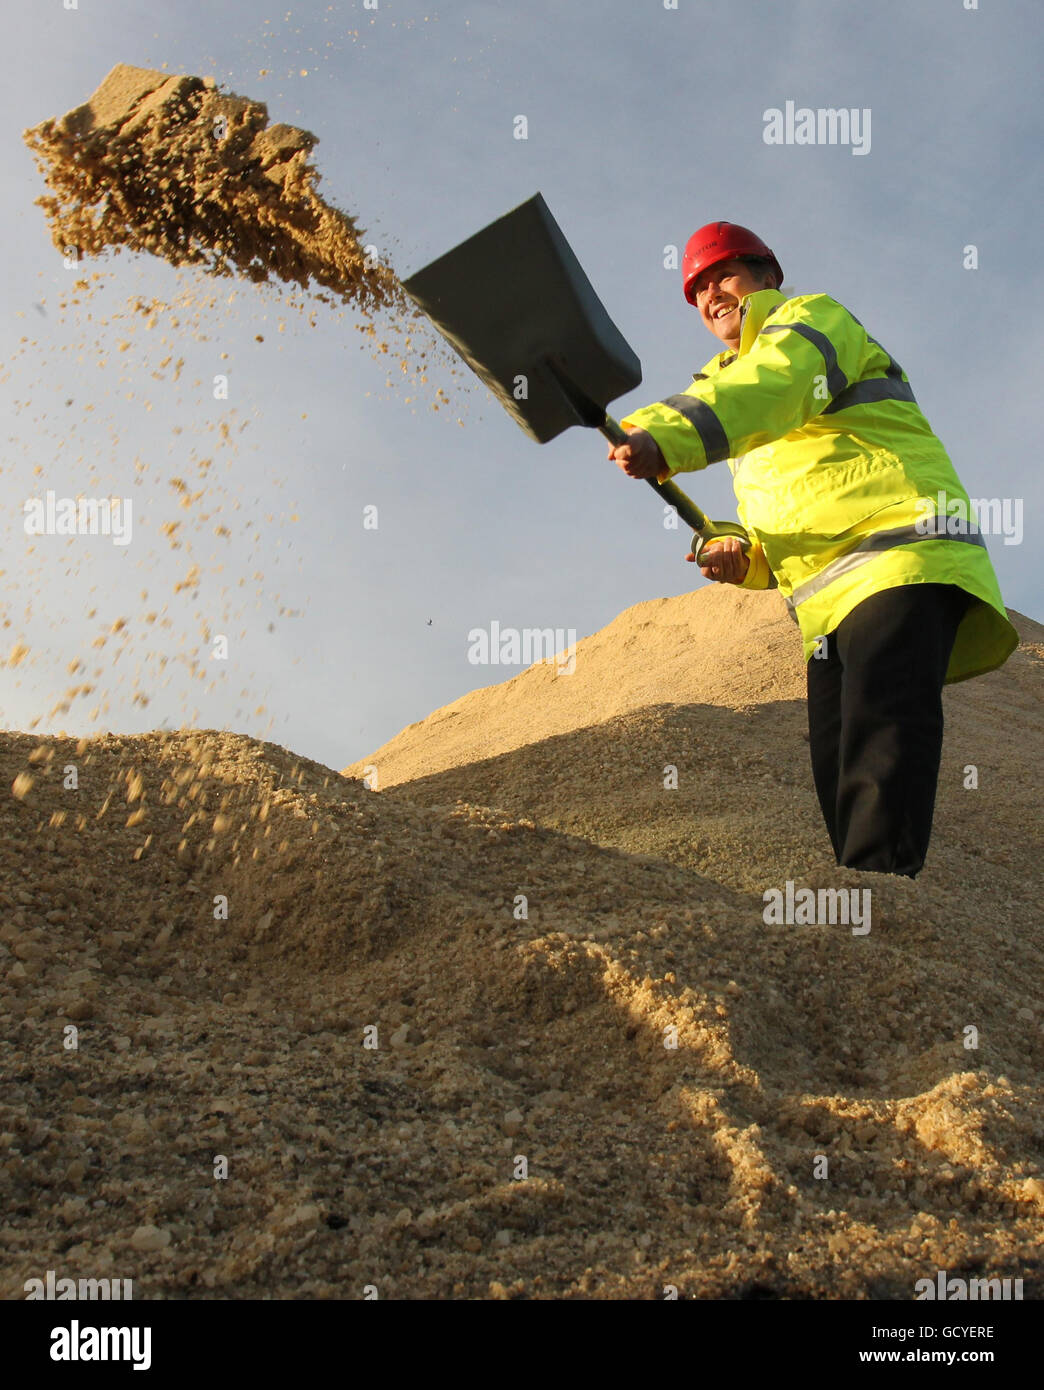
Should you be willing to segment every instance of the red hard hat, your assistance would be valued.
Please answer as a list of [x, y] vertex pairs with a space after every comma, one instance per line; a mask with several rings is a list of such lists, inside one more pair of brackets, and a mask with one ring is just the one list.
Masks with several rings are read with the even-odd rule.
[[683, 259], [683, 291], [688, 302], [695, 304], [695, 299], [690, 293], [693, 282], [703, 270], [723, 260], [750, 255], [769, 261], [777, 277], [777, 289], [783, 282], [783, 272], [773, 253], [755, 233], [740, 225], [724, 221], [706, 224], [691, 236], [686, 246]]

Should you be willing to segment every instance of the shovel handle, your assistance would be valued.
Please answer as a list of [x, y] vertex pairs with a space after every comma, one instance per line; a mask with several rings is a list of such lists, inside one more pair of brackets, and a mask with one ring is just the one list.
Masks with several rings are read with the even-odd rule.
[[[698, 506], [673, 482], [648, 478], [647, 481], [694, 531], [692, 551], [698, 556], [707, 543], [725, 536], [737, 536], [740, 540], [743, 553], [749, 553], [750, 539], [744, 528], [735, 523], [710, 521]], [[612, 443], [618, 446], [626, 443], [628, 439], [627, 433], [618, 422], [606, 414], [599, 431]]]
[[[667, 502], [675, 508], [681, 518], [695, 531], [701, 531], [707, 526], [707, 517], [697, 505], [671, 481], [661, 482], [654, 478], [645, 479]], [[619, 446], [627, 443], [629, 437], [620, 424], [607, 414], [604, 423], [600, 428], [601, 433], [613, 444]]]

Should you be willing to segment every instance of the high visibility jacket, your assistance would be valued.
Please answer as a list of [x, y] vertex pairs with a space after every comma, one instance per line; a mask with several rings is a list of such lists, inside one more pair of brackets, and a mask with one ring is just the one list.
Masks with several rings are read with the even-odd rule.
[[710, 360], [684, 392], [628, 414], [623, 423], [645, 429], [655, 438], [672, 473], [696, 470], [727, 460], [733, 475], [739, 518], [753, 540], [745, 589], [777, 585], [801, 630], [806, 661], [855, 606], [876, 592], [905, 584], [956, 584], [974, 596], [958, 631], [945, 682], [963, 680], [1001, 666], [1018, 644], [1018, 634], [1008, 619], [990, 558], [953, 464], [917, 404], [904, 371], [843, 305], [823, 293], [786, 298], [779, 290], [761, 290], [743, 298], [741, 345]]

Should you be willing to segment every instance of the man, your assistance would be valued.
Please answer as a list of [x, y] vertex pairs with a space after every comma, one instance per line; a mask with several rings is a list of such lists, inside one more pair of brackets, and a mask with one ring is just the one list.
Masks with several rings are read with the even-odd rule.
[[[625, 416], [628, 441], [608, 453], [630, 477], [659, 479], [726, 460], [733, 474], [740, 521], [752, 539], [747, 555], [736, 537], [713, 543], [698, 558], [704, 577], [753, 589], [778, 587], [801, 630], [807, 668], [809, 736], [814, 784], [839, 865], [915, 877], [924, 863], [930, 836], [943, 736], [941, 686], [1000, 667], [1017, 645], [982, 536], [970, 518], [969, 500], [943, 447], [928, 426], [901, 367], [844, 306], [823, 293], [788, 298], [779, 291], [784, 276], [775, 255], [753, 232], [735, 224], [717, 221], [698, 230], [687, 244], [683, 265], [683, 293], [724, 347], [683, 392]], [[950, 516], [938, 511], [940, 493]]]

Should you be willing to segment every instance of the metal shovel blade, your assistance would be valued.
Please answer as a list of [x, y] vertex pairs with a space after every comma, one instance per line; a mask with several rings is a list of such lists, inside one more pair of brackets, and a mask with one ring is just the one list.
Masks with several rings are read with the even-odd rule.
[[[573, 425], [596, 423], [581, 414], [576, 401], [585, 399], [603, 410], [610, 401], [641, 384], [641, 363], [608, 315], [542, 196], [538, 193], [402, 282], [406, 291], [528, 435], [543, 444]], [[562, 382], [572, 382], [578, 390], [571, 396]]]

